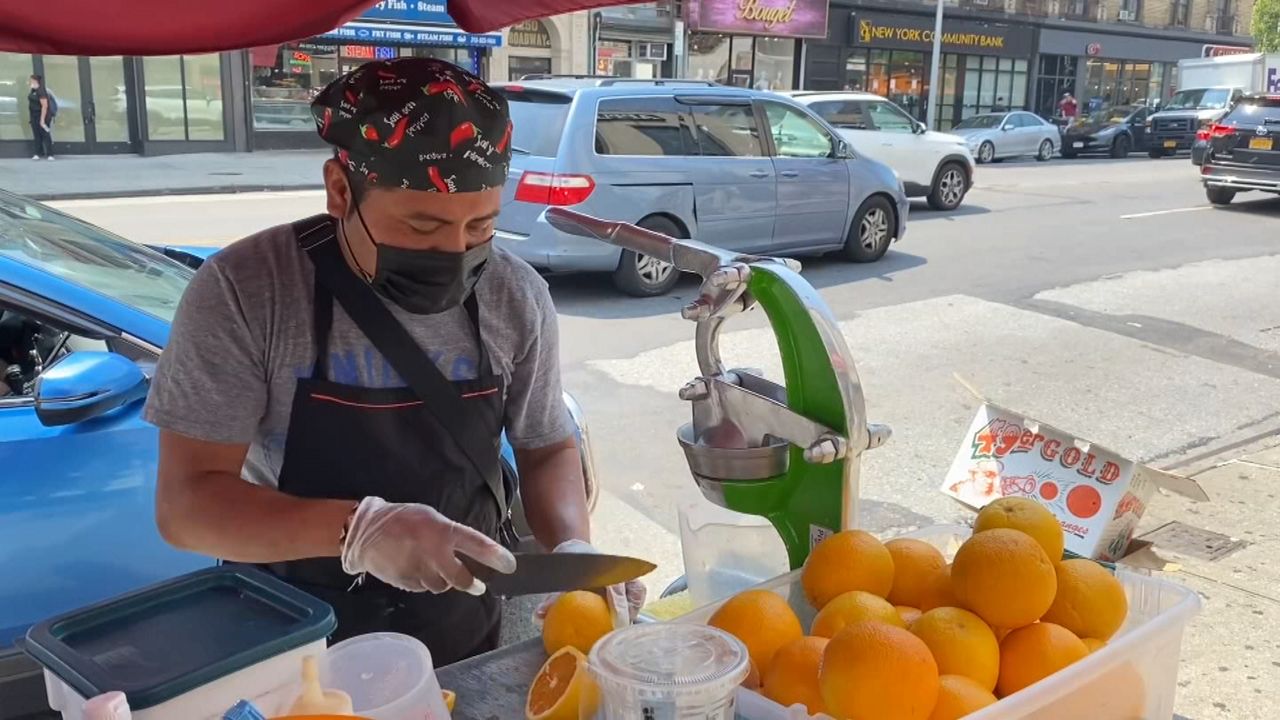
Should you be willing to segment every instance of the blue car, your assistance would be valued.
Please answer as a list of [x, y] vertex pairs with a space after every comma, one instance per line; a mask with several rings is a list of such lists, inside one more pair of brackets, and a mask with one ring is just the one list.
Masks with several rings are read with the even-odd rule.
[[[213, 250], [206, 248], [149, 248], [126, 240], [33, 201], [0, 190], [0, 579], [0, 720], [45, 710], [43, 681], [33, 665], [14, 647], [15, 640], [41, 619], [214, 563], [211, 558], [177, 551], [162, 541], [153, 516], [157, 465], [157, 430], [140, 418], [150, 379], [182, 294], [198, 266]], [[577, 425], [589, 503], [594, 503], [596, 490], [585, 427], [577, 404], [565, 397]], [[517, 539], [529, 539], [516, 495], [513, 516]], [[516, 488], [512, 450], [502, 443], [509, 488]]]

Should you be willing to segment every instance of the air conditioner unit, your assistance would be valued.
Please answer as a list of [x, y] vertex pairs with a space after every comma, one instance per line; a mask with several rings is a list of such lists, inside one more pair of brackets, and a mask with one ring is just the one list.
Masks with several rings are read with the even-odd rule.
[[1217, 17], [1212, 14], [1205, 17], [1205, 30], [1212, 33], [1217, 31]]
[[1122, 22], [1132, 22], [1136, 20], [1136, 11], [1129, 9], [1120, 9], [1118, 12], [1118, 20]]
[[638, 58], [643, 59], [666, 61], [668, 54], [668, 45], [665, 43], [637, 43], [637, 54]]

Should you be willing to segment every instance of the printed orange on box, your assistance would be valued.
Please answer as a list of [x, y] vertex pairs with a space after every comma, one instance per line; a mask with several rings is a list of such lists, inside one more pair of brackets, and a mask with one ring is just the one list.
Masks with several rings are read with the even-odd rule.
[[941, 488], [942, 492], [977, 510], [1000, 497], [1016, 496], [1031, 497], [1053, 512], [1063, 526], [1066, 550], [1095, 560], [1114, 561], [1124, 556], [1140, 519], [1157, 486], [1198, 501], [1209, 498], [1195, 481], [1131, 461], [1110, 450], [1012, 410], [984, 401], [977, 413]]

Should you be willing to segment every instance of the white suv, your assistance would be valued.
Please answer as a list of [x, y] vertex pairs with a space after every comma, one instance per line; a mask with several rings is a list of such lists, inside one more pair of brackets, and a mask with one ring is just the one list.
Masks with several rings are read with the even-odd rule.
[[959, 206], [973, 182], [974, 159], [963, 138], [956, 135], [931, 131], [883, 96], [860, 92], [796, 91], [787, 94], [835, 127], [850, 144], [854, 150], [888, 165], [898, 173], [909, 197], [927, 197], [930, 206], [938, 210], [953, 210]]

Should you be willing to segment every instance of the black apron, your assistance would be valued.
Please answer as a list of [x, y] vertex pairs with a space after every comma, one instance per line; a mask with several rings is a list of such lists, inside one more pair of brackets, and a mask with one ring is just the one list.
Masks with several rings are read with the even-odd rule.
[[[391, 502], [427, 504], [451, 519], [497, 539], [510, 503], [500, 468], [499, 445], [503, 425], [505, 389], [502, 376], [494, 374], [482, 338], [474, 291], [464, 304], [475, 332], [479, 358], [477, 380], [449, 382], [370, 288], [351, 271], [339, 247], [332, 218], [323, 216], [293, 224], [295, 235], [316, 269], [314, 321], [315, 363], [311, 377], [297, 380], [278, 488], [297, 497], [358, 500], [373, 495]], [[441, 594], [403, 592], [367, 575], [361, 582], [344, 572], [338, 558], [317, 558], [274, 564], [269, 569], [291, 584], [332, 604], [339, 622], [334, 641], [372, 632], [399, 632], [419, 638], [428, 646], [438, 667], [497, 647], [500, 615], [498, 600], [491, 595], [476, 597], [454, 590]], [[409, 386], [383, 389], [345, 385], [327, 380], [328, 348], [334, 298]]]

